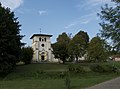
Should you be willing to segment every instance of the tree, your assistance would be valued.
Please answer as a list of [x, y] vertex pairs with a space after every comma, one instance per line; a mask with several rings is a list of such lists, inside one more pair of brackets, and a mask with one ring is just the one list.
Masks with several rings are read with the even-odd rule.
[[21, 49], [22, 42], [21, 44], [20, 40], [21, 40], [23, 36], [20, 35], [20, 29], [19, 29], [21, 25], [19, 25], [19, 21], [18, 23], [17, 18], [15, 18], [14, 12], [11, 12], [9, 8], [5, 8], [1, 6], [1, 3], [0, 5], [0, 75], [4, 75], [10, 72], [15, 66], [17, 61], [18, 61]]
[[30, 64], [32, 60], [33, 56], [33, 49], [30, 47], [23, 47], [21, 51], [21, 61], [22, 61], [26, 64]]
[[120, 0], [111, 0], [118, 3], [120, 3]]
[[[115, 4], [117, 5], [114, 7], [110, 7], [106, 4], [105, 6], [101, 8], [101, 10], [102, 8], [101, 13], [98, 13], [98, 17], [99, 15], [102, 21], [100, 24], [100, 25], [102, 28], [100, 31], [101, 38], [102, 37], [105, 39], [110, 39], [109, 42], [111, 39], [112, 43], [113, 49], [114, 50], [118, 53], [120, 53], [120, 4]], [[112, 0], [118, 2], [119, 3], [120, 1], [118, 0]]]
[[68, 36], [64, 31], [62, 34], [58, 36], [57, 41], [57, 42], [52, 45], [53, 49], [53, 53], [55, 56], [55, 58], [58, 58], [63, 61], [64, 64], [65, 62], [68, 57], [68, 45], [70, 40]]
[[95, 37], [93, 38], [92, 38], [89, 44], [89, 46], [87, 52], [88, 56], [88, 60], [93, 61], [100, 62], [101, 61], [105, 61], [107, 57], [107, 51], [105, 47], [106, 47], [106, 44], [104, 40], [103, 40], [99, 37]]
[[69, 49], [68, 53], [69, 51], [69, 56], [74, 59], [76, 59], [77, 62], [78, 60], [78, 58], [82, 57], [82, 55], [83, 57], [86, 52], [88, 45], [89, 40], [89, 36], [88, 36], [87, 32], [81, 31], [77, 33], [72, 39], [69, 44]]

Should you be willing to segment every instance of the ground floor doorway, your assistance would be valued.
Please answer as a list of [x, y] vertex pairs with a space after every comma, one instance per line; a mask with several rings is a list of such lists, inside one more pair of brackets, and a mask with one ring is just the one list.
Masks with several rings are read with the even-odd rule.
[[42, 62], [43, 61], [45, 60], [45, 56], [43, 54], [41, 57]]

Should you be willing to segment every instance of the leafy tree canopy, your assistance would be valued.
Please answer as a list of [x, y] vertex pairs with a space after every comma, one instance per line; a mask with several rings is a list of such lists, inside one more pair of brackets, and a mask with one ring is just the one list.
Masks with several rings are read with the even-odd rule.
[[70, 57], [77, 59], [75, 60], [78, 61], [78, 58], [83, 56], [86, 52], [86, 49], [88, 45], [89, 39], [89, 37], [87, 33], [83, 31], [79, 31], [72, 39], [69, 44], [69, 53]]
[[107, 55], [107, 51], [105, 47], [106, 47], [106, 42], [99, 37], [96, 37], [92, 38], [89, 44], [88, 51], [87, 50], [88, 54], [89, 60], [97, 61], [98, 62], [106, 60]]
[[118, 3], [120, 3], [120, 0], [111, 0]]
[[70, 39], [66, 33], [64, 32], [58, 36], [57, 41], [57, 42], [52, 45], [53, 49], [53, 53], [55, 56], [55, 58], [58, 58], [63, 61], [64, 64], [65, 62], [68, 57], [68, 46]]

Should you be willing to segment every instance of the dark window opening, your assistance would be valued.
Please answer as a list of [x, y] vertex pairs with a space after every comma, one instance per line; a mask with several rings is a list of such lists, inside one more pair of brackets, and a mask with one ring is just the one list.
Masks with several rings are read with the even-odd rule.
[[42, 47], [44, 47], [44, 44], [41, 44]]
[[41, 59], [42, 60], [46, 59], [45, 58], [42, 54]]
[[46, 41], [46, 38], [43, 39]]
[[41, 41], [41, 38], [39, 38], [39, 41]]

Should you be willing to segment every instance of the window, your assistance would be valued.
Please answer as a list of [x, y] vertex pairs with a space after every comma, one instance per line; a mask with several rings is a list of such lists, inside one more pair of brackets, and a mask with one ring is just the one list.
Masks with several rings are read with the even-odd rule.
[[46, 38], [43, 39], [46, 41]]
[[40, 36], [39, 41], [41, 41], [41, 37]]
[[44, 47], [44, 44], [41, 44], [42, 47]]

